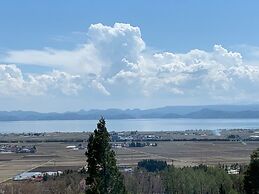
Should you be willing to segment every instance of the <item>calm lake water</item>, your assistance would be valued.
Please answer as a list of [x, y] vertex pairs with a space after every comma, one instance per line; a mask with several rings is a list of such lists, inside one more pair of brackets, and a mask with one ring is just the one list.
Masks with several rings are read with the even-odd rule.
[[[174, 131], [178, 130], [199, 129], [208, 129], [212, 130], [221, 129], [231, 129], [235, 128], [254, 129], [259, 129], [259, 119], [136, 119], [132, 120], [106, 120], [108, 130], [111, 131], [137, 130], [140, 131]], [[69, 132], [92, 131], [96, 126], [97, 120], [68, 120], [64, 121], [22, 121], [0, 122], [0, 133], [10, 133], [33, 132]]]

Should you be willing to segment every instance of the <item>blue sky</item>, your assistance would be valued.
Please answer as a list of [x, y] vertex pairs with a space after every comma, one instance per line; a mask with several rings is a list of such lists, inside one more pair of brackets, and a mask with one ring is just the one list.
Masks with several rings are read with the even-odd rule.
[[216, 1], [144, 1], [72, 1], [51, 0], [39, 1], [17, 1], [0, 1], [0, 91], [1, 97], [0, 110], [13, 110], [18, 109], [44, 111], [60, 111], [96, 108], [145, 108], [169, 105], [217, 104], [243, 104], [258, 103], [257, 99], [259, 86], [259, 41], [258, 37], [259, 27], [259, 1], [220, 0]]
[[[194, 0], [180, 1], [166, 0], [162, 2], [158, 1], [140, 1], [136, 0], [126, 1], [93, 1], [78, 0], [75, 2], [58, 0], [34, 1], [32, 0], [20, 1], [9, 0], [11, 1], [1, 1], [0, 11], [1, 37], [1, 49], [10, 49], [39, 48], [46, 47], [71, 48], [75, 46], [74, 43], [80, 42], [83, 37], [74, 37], [73, 32], [86, 32], [90, 25], [96, 23], [102, 23], [108, 25], [112, 25], [117, 22], [125, 23], [129, 23], [140, 28], [143, 36], [148, 45], [163, 50], [172, 50], [182, 52], [195, 48], [206, 49], [210, 49], [212, 44], [219, 43], [228, 47], [241, 44], [255, 45], [259, 45], [259, 39], [254, 38], [257, 36], [259, 27], [258, 23], [259, 5], [258, 1], [250, 1], [234, 0], [226, 1], [222, 0], [212, 1]], [[59, 36], [71, 37], [70, 41], [61, 43], [53, 40]]]

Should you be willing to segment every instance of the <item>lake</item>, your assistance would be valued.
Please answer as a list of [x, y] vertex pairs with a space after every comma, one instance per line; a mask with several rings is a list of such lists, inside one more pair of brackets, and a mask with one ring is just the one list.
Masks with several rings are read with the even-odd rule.
[[[212, 130], [221, 129], [241, 129], [239, 128], [247, 129], [259, 129], [259, 119], [127, 119], [123, 120], [106, 120], [108, 131], [127, 131], [131, 130], [146, 131], [172, 131], [194, 129], [208, 129]], [[93, 131], [96, 126], [97, 120], [59, 120], [57, 121], [12, 121], [0, 122], [0, 133], [11, 133], [34, 132], [72, 132], [89, 131]]]

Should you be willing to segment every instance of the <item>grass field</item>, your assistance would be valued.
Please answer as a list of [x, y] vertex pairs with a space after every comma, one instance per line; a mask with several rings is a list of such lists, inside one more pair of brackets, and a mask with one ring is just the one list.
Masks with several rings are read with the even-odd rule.
[[159, 142], [158, 147], [152, 147], [134, 148], [135, 153], [143, 153], [143, 155], [149, 156], [152, 158], [163, 159], [169, 161], [173, 160], [174, 165], [176, 166], [197, 165], [202, 163], [209, 165], [214, 165], [220, 163], [230, 164], [235, 163], [248, 163], [251, 152], [255, 149], [259, 147], [259, 142], [246, 142], [245, 144], [240, 142], [218, 142], [220, 141], [212, 142], [203, 142], [184, 141], [180, 142]]
[[[158, 142], [158, 147], [127, 148], [119, 148], [115, 149], [118, 165], [123, 166], [135, 166], [141, 159], [152, 159], [165, 160], [169, 163], [173, 161], [174, 165], [179, 167], [184, 166], [197, 165], [203, 163], [203, 164], [214, 165], [220, 163], [230, 164], [235, 163], [248, 163], [251, 152], [255, 149], [259, 147], [259, 142], [248, 142], [244, 143], [238, 142], [218, 142], [220, 141], [213, 142], [209, 141], [207, 142], [185, 141], [177, 142], [171, 141], [169, 142]], [[47, 171], [56, 170], [62, 170], [72, 168], [77, 169], [86, 164], [86, 159], [84, 155], [85, 150], [72, 150], [66, 149], [66, 145], [73, 145], [66, 143], [37, 143], [37, 153], [33, 154], [0, 154], [0, 183], [22, 172], [32, 170], [43, 170]]]
[[18, 154], [14, 153], [10, 154], [0, 154], [0, 182], [1, 182], [21, 172], [27, 171], [43, 166], [55, 167], [62, 166], [60, 167], [69, 166], [83, 166], [85, 163], [84, 150], [75, 151], [66, 149], [67, 144], [61, 143], [37, 143], [36, 146], [38, 151], [34, 154]]

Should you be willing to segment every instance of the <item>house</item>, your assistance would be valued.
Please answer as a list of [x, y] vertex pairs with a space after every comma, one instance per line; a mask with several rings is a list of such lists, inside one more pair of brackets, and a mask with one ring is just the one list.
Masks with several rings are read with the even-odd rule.
[[129, 173], [133, 172], [133, 168], [125, 168], [124, 167], [123, 172], [128, 172]]
[[227, 172], [229, 174], [234, 175], [239, 174], [239, 169], [228, 169]]
[[48, 172], [26, 172], [19, 174], [14, 177], [13, 178], [14, 181], [23, 181], [27, 180], [36, 181], [42, 181], [44, 176], [44, 175], [51, 176], [58, 176], [62, 174], [64, 172], [60, 171], [56, 171], [54, 172], [50, 171]]
[[241, 137], [238, 135], [236, 135], [232, 134], [228, 136], [229, 141], [241, 141]]
[[31, 180], [36, 179], [40, 179], [38, 178], [43, 177], [43, 174], [40, 172], [25, 172], [23, 173], [16, 175], [18, 176], [13, 177], [13, 180], [16, 181]]

